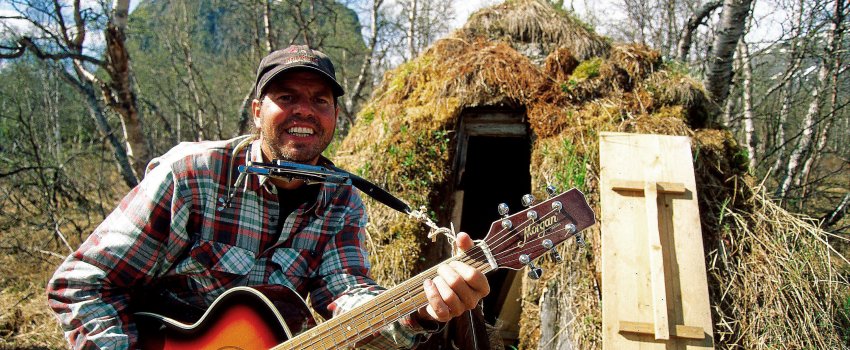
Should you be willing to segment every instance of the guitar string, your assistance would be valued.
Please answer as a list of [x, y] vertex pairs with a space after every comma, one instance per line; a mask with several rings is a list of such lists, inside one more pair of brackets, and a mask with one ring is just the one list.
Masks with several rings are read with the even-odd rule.
[[[401, 317], [395, 317], [397, 318], [388, 319], [384, 318], [364, 328], [370, 332], [359, 332], [355, 335], [358, 339], [345, 336], [345, 330], [341, 329], [331, 328], [323, 332], [319, 338], [315, 334], [304, 340], [313, 340], [310, 345], [320, 342], [324, 343], [327, 337], [336, 337], [341, 330], [343, 334], [343, 344], [347, 345], [351, 343], [373, 334], [388, 324], [394, 321]], [[498, 238], [493, 246], [498, 247], [507, 242], [510, 237], [506, 236], [504, 231], [518, 231], [526, 224], [530, 224], [547, 218], [555, 211], [554, 209], [538, 220], [527, 220], [515, 228], [506, 228], [497, 233]], [[365, 310], [368, 314], [372, 314], [376, 313], [381, 314], [385, 313], [380, 311], [387, 309], [387, 307], [391, 308], [389, 311], [396, 308], [396, 315], [400, 314], [397, 310], [397, 306], [393, 305], [389, 306], [390, 303], [396, 303], [399, 295], [391, 295], [394, 294], [402, 294], [400, 293], [390, 293], [387, 297], [392, 296], [396, 298], [382, 298], [387, 299], [371, 307], [372, 311]], [[405, 299], [409, 300], [411, 289], [416, 287], [418, 291], [420, 283], [407, 283], [416, 280], [424, 280], [423, 276], [425, 272], [400, 285], [409, 284], [408, 289], [400, 289], [399, 292], [403, 292], [407, 296]], [[484, 260], [479, 259], [484, 255], [484, 251], [479, 249], [469, 255], [465, 255], [471, 263], [478, 263], [475, 265], [485, 265]], [[539, 234], [538, 237], [528, 241], [524, 244], [533, 244], [547, 236], [560, 231], [560, 229], [556, 229], [547, 234]], [[349, 321], [347, 319], [355, 318], [353, 317], [346, 317], [342, 318], [338, 317], [338, 321]], [[503, 257], [506, 254], [510, 254], [512, 253], [500, 253], [493, 256]], [[422, 292], [419, 292], [411, 298], [421, 297]], [[355, 326], [359, 326], [364, 323], [368, 324], [371, 322], [360, 322], [355, 324]], [[447, 263], [456, 259], [448, 259], [442, 263]], [[566, 217], [555, 222], [557, 223], [562, 222]], [[356, 313], [346, 312], [343, 316], [347, 314], [360, 314]], [[417, 306], [412, 308], [414, 309], [422, 306]], [[423, 304], [427, 306], [427, 302]], [[547, 229], [544, 232], [551, 230]], [[516, 252], [511, 254], [516, 255]], [[432, 272], [427, 270], [426, 270], [426, 272]], [[405, 314], [409, 312], [410, 311], [406, 311]], [[481, 266], [475, 267], [480, 268]]]
[[[497, 232], [497, 237], [495, 246], [500, 246], [504, 243], [507, 242], [508, 236], [504, 234], [504, 231], [514, 231], [519, 230], [525, 225], [519, 225], [515, 228], [503, 228], [501, 232]], [[374, 309], [373, 313], [384, 314], [380, 311], [388, 307], [387, 302], [391, 303], [398, 298], [388, 298], [382, 303], [378, 303], [371, 308]], [[370, 331], [366, 336], [373, 334], [376, 328], [380, 329], [384, 324], [397, 320], [396, 319], [384, 321], [380, 321], [375, 324], [366, 328]], [[474, 262], [483, 264], [481, 257], [483, 250], [477, 250], [467, 256]], [[339, 333], [333, 328], [329, 328], [330, 334], [323, 335], [323, 336], [316, 340], [316, 342], [323, 342], [328, 337], [336, 337], [335, 333]], [[419, 289], [419, 283], [409, 283], [410, 287]], [[549, 213], [545, 214], [541, 220], [549, 217], [554, 212], [553, 208]], [[409, 295], [411, 289], [400, 289], [405, 292], [405, 294]], [[535, 221], [527, 220], [522, 224], [531, 224]], [[532, 243], [538, 239], [534, 239], [526, 243], [527, 244]], [[350, 338], [344, 336], [345, 332], [343, 329], [343, 338]], [[391, 308], [397, 309], [396, 305], [391, 306]], [[351, 343], [350, 339], [346, 344]], [[501, 238], [502, 242], [498, 242]], [[418, 294], [413, 297], [419, 296]]]
[[[292, 348], [302, 348], [306, 346], [312, 346], [318, 343], [324, 343], [328, 337], [333, 337], [335, 343], [351, 344], [380, 330], [385, 325], [380, 325], [382, 321], [388, 324], [388, 320], [382, 320], [374, 324], [370, 324], [369, 320], [361, 320], [369, 315], [375, 314], [385, 310], [390, 303], [398, 303], [398, 299], [404, 295], [407, 301], [417, 297], [419, 293], [410, 296], [411, 291], [421, 290], [421, 281], [436, 274], [437, 265], [398, 285], [399, 289], [394, 291], [389, 290], [375, 297], [378, 304], [368, 306], [363, 304], [364, 310], [357, 310], [362, 307], [356, 307], [304, 333], [316, 332], [318, 328], [323, 328], [319, 334], [313, 334], [297, 343], [289, 342], [284, 344], [293, 343]], [[352, 328], [356, 330], [350, 337], [346, 329], [339, 327], [334, 327], [336, 323], [350, 323]], [[343, 334], [343, 341], [335, 341], [339, 333]], [[457, 260], [455, 256], [445, 261], [446, 262]], [[414, 310], [421, 306], [410, 306]]]
[[[390, 294], [391, 298], [387, 298], [382, 302], [371, 307], [374, 310], [366, 314], [375, 314], [375, 313], [383, 315], [386, 311], [391, 311], [395, 309], [397, 317], [391, 318], [382, 318], [377, 322], [363, 322], [355, 323], [355, 327], [358, 328], [365, 323], [367, 325], [362, 332], [357, 332], [351, 336], [347, 336], [345, 330], [338, 328], [330, 328], [319, 337], [315, 335], [305, 340], [310, 341], [311, 346], [317, 343], [324, 343], [330, 336], [335, 343], [345, 346], [349, 346], [353, 343], [377, 332], [388, 324], [397, 320], [400, 313], [395, 305], [391, 306], [387, 304], [398, 300], [398, 296], [404, 292], [403, 294], [407, 295], [406, 299], [411, 300], [410, 292], [413, 287], [417, 292], [412, 298], [422, 297], [424, 299], [423, 293], [418, 283], [409, 283], [408, 289], [401, 289], [394, 295]], [[476, 251], [471, 255], [467, 255], [470, 265], [479, 265], [475, 268], [483, 270], [486, 274], [489, 264], [480, 259], [476, 260], [474, 255], [479, 255], [483, 253], [483, 251]], [[343, 339], [342, 341], [335, 341], [341, 330]], [[405, 311], [405, 314], [413, 311], [420, 306], [412, 306], [410, 311]], [[533, 239], [525, 244], [533, 243], [541, 239]], [[419, 303], [423, 305], [427, 305], [427, 299]], [[557, 221], [559, 223], [564, 220], [562, 219]], [[554, 233], [560, 230], [555, 230], [551, 233]], [[515, 229], [505, 229], [511, 231]], [[356, 312], [355, 312], [352, 314], [361, 314]], [[354, 317], [346, 317], [349, 319]], [[503, 241], [498, 244], [504, 243]], [[446, 260], [448, 263], [450, 260]], [[339, 320], [343, 321], [347, 320]]]
[[[404, 311], [404, 316], [427, 304], [427, 299], [421, 286], [421, 281], [425, 278], [433, 278], [436, 274], [436, 266], [424, 272], [397, 286], [403, 288], [392, 292], [388, 291], [377, 296], [376, 298], [384, 296], [383, 300], [361, 312], [357, 312], [356, 308], [349, 311], [322, 324], [329, 328], [322, 330], [322, 334], [314, 334], [298, 342], [289, 342], [283, 343], [288, 346], [292, 343], [292, 348], [303, 348], [321, 343], [326, 347], [325, 341], [330, 337], [333, 344], [340, 344], [346, 347], [351, 346], [360, 340], [378, 332], [387, 325], [402, 317], [390, 318], [378, 318], [376, 322], [369, 320], [367, 316], [375, 314], [382, 315], [397, 308], [398, 298], [403, 295], [406, 301], [412, 302], [419, 298], [425, 300], [411, 305], [409, 311]], [[327, 324], [336, 319], [339, 323], [353, 323], [353, 329], [365, 328], [361, 331], [357, 331], [349, 337], [345, 329]], [[467, 263], [479, 270], [483, 267], [484, 273], [490, 265], [480, 260], [474, 260], [469, 256], [464, 256]], [[338, 334], [342, 333], [342, 340], [337, 342]], [[443, 263], [448, 263], [457, 259], [448, 259]], [[402, 314], [396, 310], [397, 316]], [[315, 331], [318, 326], [309, 331]], [[414, 283], [418, 279], [420, 283]]]
[[[397, 310], [397, 299], [404, 293], [406, 301], [412, 298], [424, 297], [424, 292], [421, 291], [421, 285], [425, 278], [436, 276], [436, 270], [428, 276], [424, 276], [426, 272], [432, 272], [430, 269], [399, 285], [400, 287], [409, 284], [408, 289], [401, 289], [397, 292], [386, 295], [384, 299], [366, 310], [366, 314], [378, 314], [383, 315], [387, 311], [391, 311], [396, 308], [396, 317], [400, 314]], [[344, 333], [342, 345], [346, 346], [378, 331], [390, 323], [395, 321], [401, 317], [397, 317], [391, 319], [383, 318], [365, 328], [364, 332], [356, 332], [355, 338], [345, 336], [345, 330], [338, 327], [334, 328], [330, 328], [317, 336], [316, 334], [305, 339], [307, 341], [312, 340], [309, 345], [311, 346], [317, 343], [323, 343], [327, 338], [331, 337], [335, 339], [340, 332]], [[526, 220], [516, 227], [504, 228], [496, 233], [497, 238], [492, 246], [491, 251], [510, 241], [509, 233], [521, 230], [524, 226], [549, 218], [556, 210], [552, 209], [542, 217], [536, 220]], [[477, 265], [475, 269], [479, 269], [484, 265], [486, 271], [490, 264], [481, 259], [486, 254], [480, 248], [469, 255], [463, 254], [459, 257], [467, 257], [468, 262]], [[543, 239], [547, 236], [555, 233], [563, 229], [546, 229], [537, 237], [528, 241], [523, 245], [533, 244]], [[356, 313], [352, 313], [353, 309], [339, 316], [335, 323], [343, 323], [354, 318], [364, 312]], [[507, 256], [519, 254], [515, 252], [503, 252], [492, 255], [501, 258]], [[358, 322], [354, 320], [355, 329], [364, 324], [369, 324], [369, 321], [364, 321]], [[414, 287], [418, 292], [412, 296], [409, 295]], [[448, 263], [457, 260], [451, 258], [444, 261], [443, 263]], [[554, 222], [558, 224], [568, 218], [565, 217]], [[414, 306], [412, 311], [422, 306]], [[341, 317], [349, 314], [353, 314], [348, 317]], [[411, 283], [417, 280], [418, 283]], [[411, 311], [405, 311], [406, 314]], [[315, 327], [312, 331], [316, 331]], [[427, 299], [425, 305], [427, 305]]]

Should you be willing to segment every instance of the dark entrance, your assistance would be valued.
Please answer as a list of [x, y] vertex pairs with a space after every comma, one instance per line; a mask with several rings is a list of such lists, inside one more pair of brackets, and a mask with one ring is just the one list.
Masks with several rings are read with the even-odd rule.
[[[461, 185], [464, 191], [463, 210], [461, 218], [461, 230], [467, 232], [474, 239], [483, 239], [490, 228], [492, 222], [500, 219], [496, 207], [501, 203], [507, 203], [513, 212], [521, 210], [521, 196], [530, 192], [530, 141], [526, 138], [471, 137], [468, 144], [466, 170]], [[504, 303], [512, 301], [506, 300], [515, 273], [501, 269], [488, 274], [492, 292], [484, 301], [484, 309], [485, 319], [491, 324], [495, 324]]]
[[[474, 239], [483, 239], [487, 234], [493, 221], [500, 219], [497, 208], [500, 203], [509, 204], [511, 214], [521, 210], [521, 196], [530, 192], [531, 177], [529, 172], [531, 157], [531, 141], [528, 134], [524, 111], [519, 112], [485, 111], [468, 111], [464, 114], [460, 127], [456, 167], [457, 181], [455, 186], [453, 222]], [[515, 344], [518, 338], [520, 305], [520, 287], [521, 275], [512, 270], [500, 269], [487, 274], [492, 291], [483, 301], [484, 318], [489, 324], [497, 326], [500, 335], [506, 344]]]

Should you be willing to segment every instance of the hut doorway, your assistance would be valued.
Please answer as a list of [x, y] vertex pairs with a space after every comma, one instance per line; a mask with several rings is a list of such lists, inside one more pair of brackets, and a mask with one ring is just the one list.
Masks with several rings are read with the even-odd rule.
[[[522, 209], [521, 196], [530, 192], [531, 178], [530, 171], [531, 143], [524, 111], [512, 112], [485, 110], [464, 111], [458, 130], [458, 147], [455, 165], [456, 175], [452, 221], [474, 239], [482, 239], [487, 235], [491, 223], [499, 219], [497, 207], [500, 203], [507, 203], [513, 213]], [[492, 292], [483, 300], [485, 321], [496, 326], [505, 344], [517, 344], [520, 314], [521, 278], [517, 271], [501, 269], [488, 274]]]

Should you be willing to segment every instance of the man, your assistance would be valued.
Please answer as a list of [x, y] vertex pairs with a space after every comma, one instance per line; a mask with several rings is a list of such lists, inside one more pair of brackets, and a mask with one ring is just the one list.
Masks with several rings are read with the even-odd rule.
[[[336, 80], [333, 65], [326, 55], [303, 46], [293, 46], [272, 53], [261, 61], [256, 80], [256, 97], [251, 107], [257, 134], [254, 138], [181, 144], [150, 163], [144, 180], [126, 196], [115, 210], [58, 269], [48, 285], [49, 300], [72, 347], [122, 349], [136, 346], [138, 339], [132, 313], [140, 309], [174, 311], [193, 322], [223, 291], [236, 286], [273, 284], [290, 287], [304, 297], [309, 294], [313, 308], [327, 318], [347, 311], [383, 291], [370, 277], [364, 241], [366, 217], [361, 199], [351, 185], [325, 184], [315, 185], [264, 177], [250, 177], [231, 183], [236, 167], [245, 163], [281, 159], [308, 164], [331, 164], [320, 155], [332, 139], [339, 110], [336, 99], [345, 92]], [[475, 306], [489, 291], [485, 275], [465, 264], [455, 262], [439, 267], [439, 276], [422, 284], [429, 304], [358, 345], [371, 348], [411, 347], [439, 325]], [[460, 234], [458, 247], [468, 249], [473, 245], [468, 235]]]

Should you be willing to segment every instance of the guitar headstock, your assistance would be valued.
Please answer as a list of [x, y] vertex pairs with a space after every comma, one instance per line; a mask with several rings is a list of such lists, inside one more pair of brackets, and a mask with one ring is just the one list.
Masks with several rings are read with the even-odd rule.
[[[508, 209], [500, 206], [500, 211], [505, 217], [492, 223], [489, 231], [484, 240], [489, 249], [492, 256], [499, 267], [519, 269], [528, 264], [534, 270], [533, 261], [548, 251], [553, 251], [556, 246], [595, 223], [595, 216], [593, 211], [587, 203], [583, 193], [576, 189], [571, 189], [509, 216], [505, 213]], [[529, 198], [524, 197], [523, 202], [531, 202]]]

